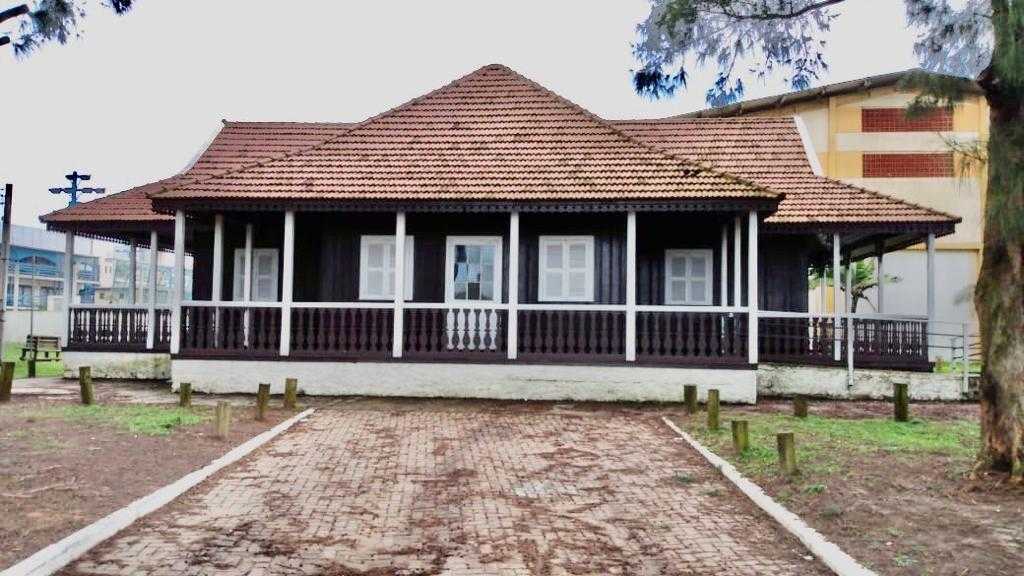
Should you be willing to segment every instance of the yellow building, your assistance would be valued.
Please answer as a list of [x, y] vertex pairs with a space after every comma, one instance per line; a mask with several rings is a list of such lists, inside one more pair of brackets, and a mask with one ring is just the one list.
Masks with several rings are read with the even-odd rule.
[[[983, 211], [987, 178], [984, 167], [968, 160], [972, 146], [987, 140], [989, 109], [979, 89], [951, 111], [939, 111], [925, 117], [907, 118], [905, 109], [917, 94], [900, 86], [911, 71], [904, 71], [818, 87], [701, 111], [689, 116], [702, 117], [753, 115], [760, 116], [795, 116], [803, 122], [807, 147], [816, 160], [821, 174], [962, 217], [955, 234], [940, 238], [936, 243], [937, 266], [945, 272], [937, 285], [936, 318], [949, 323], [975, 322], [972, 295], [981, 261]], [[885, 283], [883, 304], [885, 313], [921, 314], [926, 308], [922, 299], [925, 264], [923, 245], [885, 256], [885, 276], [896, 276], [900, 281]], [[878, 308], [877, 294], [871, 293], [871, 306]], [[820, 301], [812, 295], [811, 303]]]

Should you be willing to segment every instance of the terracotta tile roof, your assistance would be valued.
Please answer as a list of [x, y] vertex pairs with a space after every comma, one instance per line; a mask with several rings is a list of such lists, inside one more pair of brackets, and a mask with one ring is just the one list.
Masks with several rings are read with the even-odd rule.
[[719, 169], [742, 177], [785, 195], [777, 211], [767, 219], [767, 223], [841, 223], [926, 222], [953, 223], [960, 219], [945, 213], [814, 174], [803, 145], [799, 130], [793, 117], [760, 117], [702, 118], [674, 117], [660, 120], [614, 121], [615, 125], [630, 135], [683, 157], [709, 164]]
[[185, 171], [178, 175], [104, 196], [44, 215], [39, 220], [46, 223], [126, 222], [173, 221], [173, 215], [154, 211], [149, 195], [171, 185], [176, 185], [243, 167], [254, 163], [309, 147], [341, 133], [353, 125], [346, 123], [257, 122], [242, 122], [224, 121], [221, 130]]
[[101, 196], [89, 201], [80, 203], [75, 206], [54, 211], [40, 217], [41, 222], [49, 224], [104, 222], [137, 222], [141, 223], [167, 221], [173, 221], [172, 215], [155, 212], [148, 194], [159, 190], [174, 178], [169, 178], [112, 194]]
[[249, 167], [191, 182], [175, 182], [153, 196], [158, 199], [475, 200], [607, 200], [717, 198], [777, 198], [777, 194], [738, 178], [680, 158], [629, 137], [605, 121], [501, 65], [489, 65], [417, 99], [354, 126], [320, 144]]

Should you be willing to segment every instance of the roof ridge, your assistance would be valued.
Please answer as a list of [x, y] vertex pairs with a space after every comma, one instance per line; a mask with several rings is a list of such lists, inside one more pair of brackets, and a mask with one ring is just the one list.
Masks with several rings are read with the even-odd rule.
[[710, 173], [724, 177], [767, 193], [772, 194], [779, 199], [783, 198], [785, 194], [769, 189], [746, 179], [718, 169], [706, 164], [676, 155], [665, 149], [640, 140], [626, 133], [614, 125], [608, 120], [604, 119], [587, 109], [547, 87], [542, 85], [530, 78], [502, 64], [491, 64], [488, 68], [497, 67], [518, 76], [536, 88], [553, 97], [598, 123], [623, 139], [636, 145], [688, 166], [693, 166]]
[[[221, 172], [197, 179], [188, 183], [190, 185], [198, 184], [256, 167], [263, 166], [271, 162], [288, 158], [303, 153], [317, 149], [375, 121], [411, 106], [434, 94], [457, 84], [482, 71], [496, 65], [492, 64], [480, 68], [453, 80], [448, 83], [428, 92], [384, 111], [359, 122], [354, 123], [342, 132], [310, 146], [298, 148], [280, 155], [267, 158], [250, 164], [246, 164]], [[159, 191], [149, 194], [149, 198], [157, 198], [168, 189], [164, 188]]]

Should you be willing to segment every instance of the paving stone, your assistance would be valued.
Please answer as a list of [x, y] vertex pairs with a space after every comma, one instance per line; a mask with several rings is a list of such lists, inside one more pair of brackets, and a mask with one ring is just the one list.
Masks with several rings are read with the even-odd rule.
[[370, 574], [475, 576], [544, 574], [703, 575], [759, 575], [828, 574], [823, 567], [802, 557], [808, 553], [735, 491], [697, 454], [687, 448], [652, 414], [614, 408], [579, 411], [538, 409], [536, 405], [372, 400], [327, 407], [245, 459], [83, 557], [68, 569], [67, 574], [173, 573], [187, 575], [295, 574], [324, 575]]

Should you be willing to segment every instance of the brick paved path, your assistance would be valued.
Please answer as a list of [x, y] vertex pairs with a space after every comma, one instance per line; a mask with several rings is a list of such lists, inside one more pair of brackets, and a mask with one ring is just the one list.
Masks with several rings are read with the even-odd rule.
[[668, 431], [655, 414], [614, 408], [575, 412], [556, 406], [370, 400], [322, 410], [263, 449], [98, 548], [69, 568], [65, 574], [317, 574], [339, 576], [429, 575], [612, 574], [760, 575], [827, 574], [794, 540], [786, 536]]

